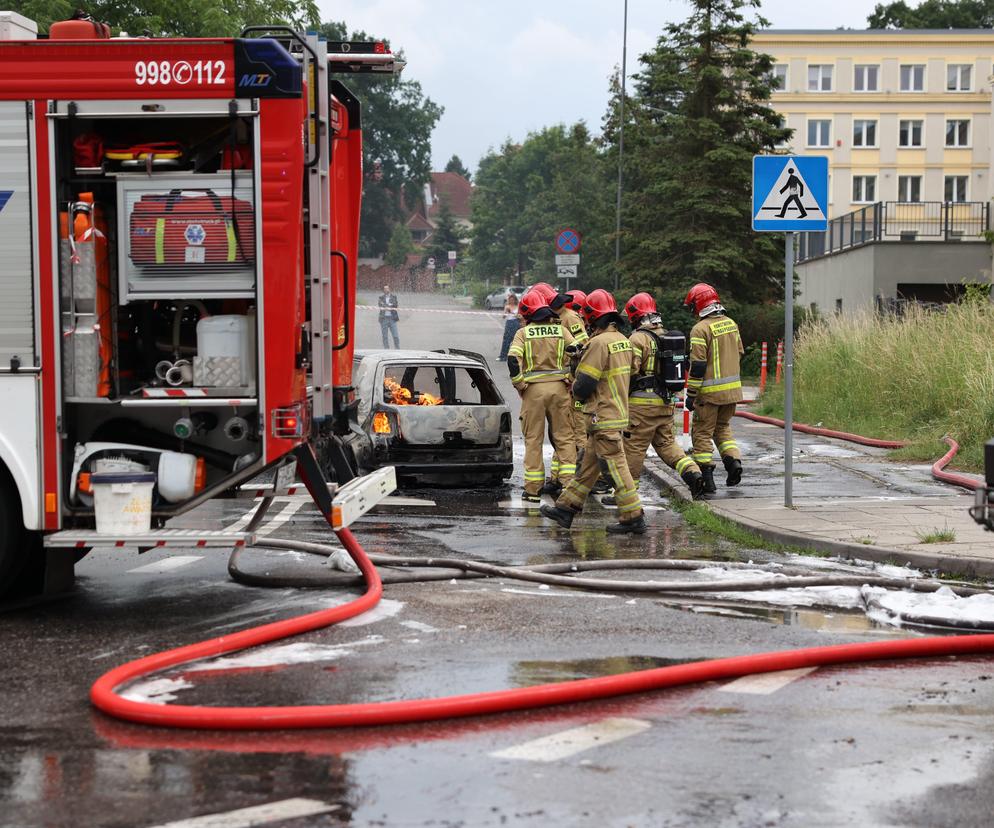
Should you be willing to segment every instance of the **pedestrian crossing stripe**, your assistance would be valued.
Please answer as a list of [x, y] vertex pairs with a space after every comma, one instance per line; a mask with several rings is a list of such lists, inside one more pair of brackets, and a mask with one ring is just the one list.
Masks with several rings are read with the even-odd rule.
[[753, 229], [759, 231], [824, 231], [827, 225], [828, 158], [809, 156], [755, 156], [753, 160]]

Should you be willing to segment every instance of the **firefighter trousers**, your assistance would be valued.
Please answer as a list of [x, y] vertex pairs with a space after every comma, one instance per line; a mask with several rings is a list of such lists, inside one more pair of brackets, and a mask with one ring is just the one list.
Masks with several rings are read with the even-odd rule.
[[646, 455], [650, 444], [665, 463], [682, 475], [686, 472], [701, 473], [697, 463], [682, 450], [676, 442], [674, 430], [674, 405], [649, 405], [633, 404], [630, 399], [630, 420], [629, 427], [625, 434], [625, 450], [629, 471], [637, 488]]
[[524, 464], [525, 494], [538, 495], [545, 481], [543, 450], [547, 420], [549, 425], [550, 441], [554, 444], [559, 459], [558, 474], [564, 485], [573, 479], [576, 469], [575, 450], [569, 409], [571, 398], [566, 384], [560, 380], [528, 383], [521, 394], [520, 424], [525, 446]]
[[[587, 423], [583, 408], [583, 403], [576, 401], [570, 397], [570, 404], [572, 428], [577, 462], [579, 462], [581, 452], [586, 444], [587, 436]], [[561, 470], [562, 462], [557, 448], [553, 455], [551, 474], [551, 480], [558, 480], [562, 478]]]
[[620, 430], [592, 431], [588, 436], [581, 465], [574, 479], [564, 490], [557, 501], [556, 506], [575, 512], [581, 511], [592, 487], [602, 473], [612, 480], [619, 520], [626, 522], [637, 519], [643, 511], [636, 488], [629, 471], [625, 453], [623, 436]]
[[720, 456], [741, 460], [741, 453], [733, 436], [730, 423], [736, 409], [736, 403], [718, 405], [698, 400], [694, 407], [691, 430], [692, 446], [692, 458], [700, 465], [713, 465], [712, 454], [712, 442], [717, 448]]

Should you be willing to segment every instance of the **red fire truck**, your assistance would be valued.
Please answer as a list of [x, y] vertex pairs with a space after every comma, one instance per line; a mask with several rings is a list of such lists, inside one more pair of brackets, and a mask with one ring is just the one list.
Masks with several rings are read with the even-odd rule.
[[196, 39], [111, 38], [105, 26], [83, 19], [54, 24], [48, 39], [36, 39], [32, 22], [6, 11], [0, 19], [0, 396], [0, 594], [29, 578], [59, 590], [84, 550], [105, 546], [234, 546], [253, 542], [252, 532], [163, 530], [166, 520], [272, 472], [272, 483], [250, 493], [272, 494], [293, 485], [295, 467], [324, 510], [344, 524], [392, 487], [389, 473], [359, 480], [331, 495], [324, 475], [343, 483], [356, 475], [343, 441], [350, 429], [356, 255], [362, 183], [361, 116], [357, 100], [335, 75], [353, 72], [397, 72], [403, 65], [381, 44], [332, 43], [280, 27], [251, 27], [238, 38]]

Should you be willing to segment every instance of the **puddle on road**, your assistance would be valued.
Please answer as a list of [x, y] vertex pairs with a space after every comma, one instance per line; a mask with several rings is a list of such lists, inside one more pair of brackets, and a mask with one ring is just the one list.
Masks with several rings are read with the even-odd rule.
[[510, 677], [513, 687], [523, 687], [581, 679], [601, 677], [648, 670], [656, 668], [697, 662], [703, 659], [672, 659], [657, 657], [635, 655], [573, 660], [534, 660], [514, 662], [510, 666]]
[[810, 630], [826, 632], [843, 632], [850, 633], [893, 630], [870, 620], [865, 614], [838, 612], [828, 613], [820, 610], [753, 606], [738, 604], [727, 604], [692, 602], [667, 602], [665, 604], [670, 607], [700, 614], [760, 620], [778, 625], [798, 627]]

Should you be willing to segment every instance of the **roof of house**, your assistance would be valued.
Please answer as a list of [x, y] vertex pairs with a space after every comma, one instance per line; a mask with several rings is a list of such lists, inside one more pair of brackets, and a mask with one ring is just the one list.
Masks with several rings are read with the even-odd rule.
[[470, 215], [470, 199], [472, 192], [472, 186], [468, 180], [456, 172], [436, 172], [431, 174], [431, 179], [429, 185], [433, 202], [428, 206], [428, 218], [435, 218], [439, 213], [442, 199], [447, 199], [451, 211], [456, 218], [469, 219]]
[[434, 227], [425, 219], [420, 212], [414, 212], [409, 217], [406, 223], [407, 226], [412, 232], [417, 231], [423, 231], [430, 232], [434, 231]]

